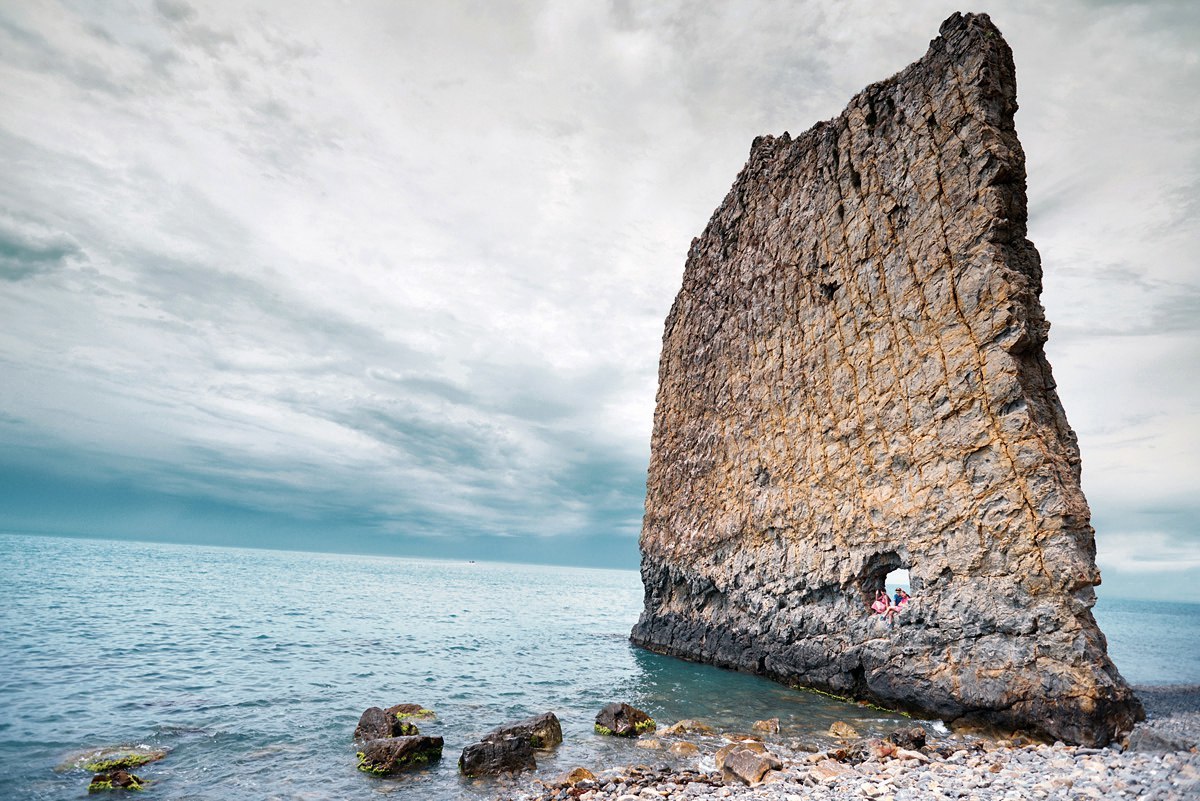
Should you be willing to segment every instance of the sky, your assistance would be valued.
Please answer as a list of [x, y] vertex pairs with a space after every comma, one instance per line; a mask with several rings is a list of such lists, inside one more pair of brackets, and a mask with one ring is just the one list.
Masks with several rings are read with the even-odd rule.
[[1029, 161], [1030, 237], [1043, 255], [1050, 362], [1081, 449], [1104, 581], [1100, 596], [1192, 597], [1200, 578], [1200, 80], [1200, 5], [1192, 2], [996, 2], [986, 9], [929, 0], [886, 2], [353, 2], [0, 0], [0, 527], [10, 531], [304, 549], [635, 567], [663, 322], [680, 283], [687, 248], [730, 187], [758, 134], [798, 133], [839, 113], [853, 94], [922, 57], [942, 20], [957, 10], [988, 11], [1014, 50], [1018, 79], [1017, 128]]

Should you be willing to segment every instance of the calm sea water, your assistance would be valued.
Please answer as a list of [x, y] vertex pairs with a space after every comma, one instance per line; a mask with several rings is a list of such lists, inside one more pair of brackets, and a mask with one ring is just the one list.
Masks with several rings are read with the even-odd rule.
[[[641, 586], [633, 571], [433, 561], [0, 535], [0, 772], [8, 786], [1, 795], [33, 799], [84, 798], [88, 774], [56, 768], [69, 753], [87, 747], [141, 744], [171, 749], [168, 759], [137, 771], [155, 782], [150, 796], [165, 799], [366, 799], [385, 794], [404, 799], [490, 798], [498, 787], [459, 779], [455, 765], [460, 748], [502, 722], [551, 709], [562, 719], [566, 741], [553, 757], [539, 759], [539, 773], [550, 778], [576, 765], [662, 763], [671, 757], [591, 734], [594, 711], [610, 700], [627, 700], [665, 721], [694, 716], [723, 729], [744, 730], [757, 718], [780, 717], [784, 735], [816, 740], [834, 719], [850, 720], [864, 732], [887, 731], [898, 719], [751, 677], [650, 654], [628, 645], [627, 635], [641, 608]], [[1108, 601], [1097, 608], [1115, 658], [1128, 679], [1140, 683], [1200, 683], [1197, 606]], [[443, 762], [399, 780], [378, 780], [357, 772], [350, 736], [363, 708], [417, 702], [440, 713], [423, 731], [446, 737]]]

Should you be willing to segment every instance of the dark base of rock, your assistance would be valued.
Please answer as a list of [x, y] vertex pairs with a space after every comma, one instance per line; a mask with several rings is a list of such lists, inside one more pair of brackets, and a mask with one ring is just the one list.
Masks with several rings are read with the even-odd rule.
[[442, 737], [416, 736], [395, 737], [375, 739], [362, 743], [358, 756], [360, 770], [375, 775], [390, 775], [410, 768], [419, 767], [441, 758], [444, 742]]
[[532, 745], [528, 737], [520, 736], [498, 736], [498, 737], [469, 745], [462, 752], [459, 762], [459, 768], [463, 775], [470, 777], [491, 776], [506, 773], [515, 773], [536, 768]]
[[[972, 673], [958, 676], [955, 681], [935, 681], [917, 671], [897, 671], [893, 662], [895, 649], [914, 654], [943, 654], [947, 644], [939, 630], [919, 626], [919, 620], [894, 630], [888, 638], [855, 637], [851, 631], [837, 648], [831, 647], [827, 636], [817, 643], [806, 640], [782, 641], [668, 615], [653, 617], [644, 614], [631, 633], [632, 643], [657, 653], [731, 669], [759, 674], [788, 686], [809, 688], [849, 699], [864, 701], [922, 717], [1006, 732], [1022, 730], [1041, 738], [1091, 746], [1104, 746], [1128, 732], [1145, 716], [1140, 702], [1120, 677], [1084, 704], [1072, 694], [1074, 687], [1064, 685], [1058, 698], [1043, 691], [1031, 691], [1007, 707], [998, 704], [1007, 698], [992, 686], [1001, 679], [990, 679], [986, 692]], [[1036, 672], [1025, 673], [1013, 665], [1002, 677], [1009, 687], [1040, 687], [1044, 677]], [[993, 635], [989, 648], [1017, 649], [1020, 644]], [[980, 706], [973, 706], [968, 699], [979, 699]], [[993, 698], [996, 707], [982, 705]], [[656, 592], [670, 593], [665, 587]]]
[[629, 737], [635, 737], [645, 732], [654, 731], [656, 727], [655, 721], [643, 711], [625, 703], [615, 702], [604, 707], [597, 715], [595, 721], [595, 731], [599, 734], [608, 736]]

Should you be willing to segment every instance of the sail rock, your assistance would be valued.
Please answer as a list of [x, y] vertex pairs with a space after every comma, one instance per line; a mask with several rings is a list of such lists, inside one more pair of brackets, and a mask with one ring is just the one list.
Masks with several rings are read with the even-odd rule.
[[[631, 639], [650, 649], [951, 720], [1021, 728], [1080, 744], [1106, 744], [1143, 716], [1140, 705], [1110, 660], [1091, 611], [1099, 578], [1089, 508], [1080, 488], [1080, 456], [1042, 349], [1049, 329], [1040, 303], [1041, 259], [1026, 235], [1025, 165], [1014, 127], [1015, 77], [1011, 50], [986, 15], [953, 15], [922, 60], [857, 95], [842, 114], [796, 137], [759, 137], [730, 192], [689, 252], [681, 290], [666, 321], [641, 545], [645, 608]], [[887, 572], [907, 567], [915, 599], [891, 628], [868, 609]]]

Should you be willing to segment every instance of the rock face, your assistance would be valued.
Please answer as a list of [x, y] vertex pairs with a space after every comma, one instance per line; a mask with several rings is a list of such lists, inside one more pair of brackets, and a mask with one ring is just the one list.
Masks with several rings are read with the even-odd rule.
[[[1076, 743], [1105, 744], [1142, 716], [1141, 707], [1109, 659], [1091, 611], [1099, 581], [1090, 512], [1080, 488], [1080, 456], [1042, 349], [1049, 329], [1040, 303], [1041, 265], [1027, 234], [1024, 155], [1014, 129], [1015, 85], [1012, 52], [986, 15], [953, 15], [922, 60], [856, 96], [841, 116], [800, 135], [756, 138], [747, 164], [688, 256], [682, 287], [666, 321], [641, 545], [645, 608], [631, 639], [647, 648], [952, 720], [1028, 729]], [[868, 607], [889, 570], [908, 568], [914, 598], [890, 630]]]

